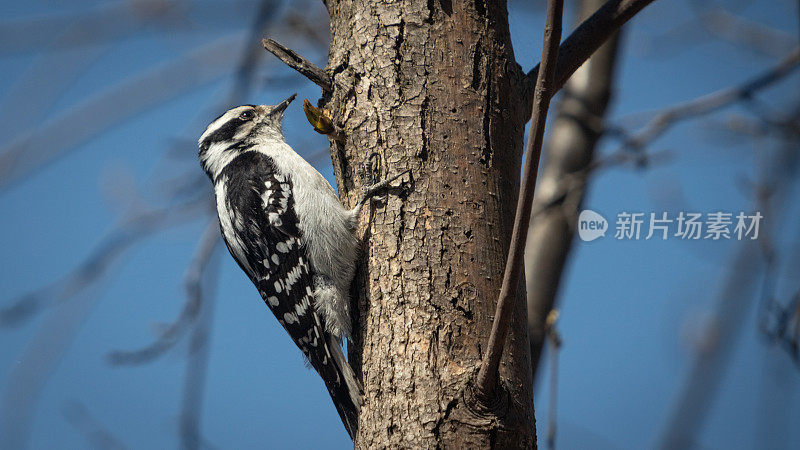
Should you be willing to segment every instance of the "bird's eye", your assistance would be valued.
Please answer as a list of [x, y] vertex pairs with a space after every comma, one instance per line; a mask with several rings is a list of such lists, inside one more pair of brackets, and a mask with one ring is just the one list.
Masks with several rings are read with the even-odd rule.
[[242, 112], [239, 117], [239, 119], [247, 121], [253, 119], [254, 115], [254, 113], [252, 110], [248, 110], [243, 112]]

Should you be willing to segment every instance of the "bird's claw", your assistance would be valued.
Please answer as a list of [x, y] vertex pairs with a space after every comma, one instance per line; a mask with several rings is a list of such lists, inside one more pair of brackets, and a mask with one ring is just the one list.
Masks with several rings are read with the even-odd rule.
[[[362, 188], [362, 202], [372, 198], [378, 198], [382, 199], [384, 197], [377, 194], [382, 191], [386, 190], [391, 187], [391, 183], [400, 178], [404, 175], [410, 173], [410, 169], [406, 169], [408, 170], [403, 171], [398, 174], [394, 175], [383, 180], [370, 186]], [[402, 184], [406, 183], [404, 180]]]

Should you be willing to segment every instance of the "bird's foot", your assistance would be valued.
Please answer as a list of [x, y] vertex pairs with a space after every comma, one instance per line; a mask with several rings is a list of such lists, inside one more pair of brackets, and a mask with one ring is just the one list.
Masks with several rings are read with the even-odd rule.
[[379, 182], [367, 187], [363, 188], [362, 193], [362, 197], [359, 202], [359, 204], [363, 204], [368, 200], [377, 196], [382, 192], [385, 191], [391, 187], [391, 183], [405, 175], [411, 173], [410, 169], [409, 169], [387, 178]]

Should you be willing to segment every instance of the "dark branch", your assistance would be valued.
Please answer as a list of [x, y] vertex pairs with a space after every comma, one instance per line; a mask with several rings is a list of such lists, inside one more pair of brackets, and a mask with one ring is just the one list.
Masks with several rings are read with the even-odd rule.
[[332, 82], [330, 77], [321, 69], [305, 58], [294, 51], [271, 39], [266, 38], [261, 41], [264, 48], [270, 52], [287, 65], [318, 85], [324, 90], [328, 92], [332, 92]]
[[[558, 49], [558, 59], [556, 64], [553, 93], [557, 92], [571, 76], [591, 55], [631, 18], [654, 0], [609, 0], [565, 39]], [[523, 100], [526, 104], [531, 102], [535, 83], [539, 69], [539, 64], [526, 75], [525, 90]]]
[[552, 96], [556, 90], [554, 84], [556, 60], [558, 56], [562, 27], [563, 0], [549, 0], [544, 35], [542, 57], [542, 69], [537, 78], [533, 102], [530, 132], [526, 148], [526, 155], [520, 195], [518, 200], [510, 247], [506, 263], [505, 270], [488, 345], [477, 379], [477, 396], [484, 401], [492, 398], [496, 385], [499, 366], [507, 334], [522, 269], [524, 252], [529, 224], [547, 114]]

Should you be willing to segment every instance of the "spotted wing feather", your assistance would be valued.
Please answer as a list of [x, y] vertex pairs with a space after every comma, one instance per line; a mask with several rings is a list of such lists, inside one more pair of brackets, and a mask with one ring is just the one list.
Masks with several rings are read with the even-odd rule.
[[[357, 408], [348, 392], [341, 368], [332, 354], [335, 343], [325, 331], [325, 325], [314, 307], [313, 276], [304, 248], [302, 236], [298, 228], [298, 219], [295, 213], [291, 179], [276, 172], [270, 158], [256, 152], [247, 152], [233, 160], [222, 173], [217, 183], [225, 183], [216, 192], [224, 197], [224, 208], [218, 208], [223, 235], [231, 253], [258, 289], [266, 304], [306, 357], [311, 365], [323, 378], [341, 417], [351, 435], [355, 432]], [[223, 217], [223, 211], [229, 213], [231, 217]]]

